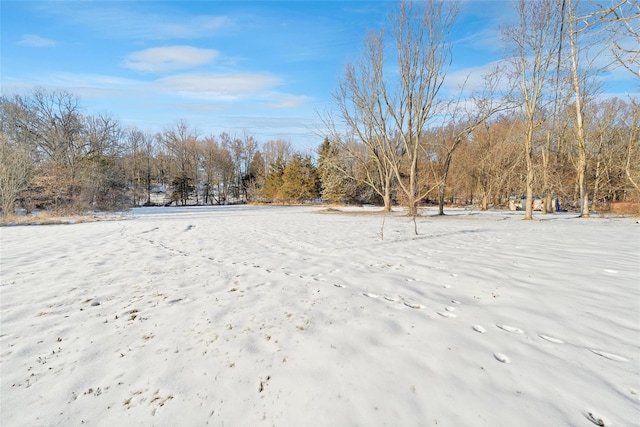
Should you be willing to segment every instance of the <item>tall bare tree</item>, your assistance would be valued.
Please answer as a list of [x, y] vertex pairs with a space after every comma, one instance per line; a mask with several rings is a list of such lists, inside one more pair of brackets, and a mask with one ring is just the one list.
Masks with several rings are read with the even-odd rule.
[[575, 136], [577, 143], [578, 150], [577, 177], [577, 182], [580, 200], [579, 204], [580, 216], [586, 218], [590, 216], [587, 182], [587, 143], [584, 123], [585, 85], [585, 75], [582, 71], [581, 65], [591, 65], [580, 63], [584, 53], [581, 48], [580, 42], [588, 28], [588, 24], [580, 25], [584, 21], [580, 15], [577, 0], [563, 0], [562, 4], [563, 8], [563, 13], [566, 6], [567, 18], [567, 25], [566, 38], [568, 41], [570, 49], [569, 57], [570, 61], [571, 88], [574, 96], [575, 118]]
[[[361, 59], [356, 63], [351, 63], [346, 66], [345, 74], [339, 84], [339, 88], [333, 95], [335, 102], [339, 109], [340, 115], [347, 129], [343, 132], [338, 131], [333, 120], [326, 120], [331, 134], [331, 140], [338, 150], [346, 154], [358, 164], [357, 170], [363, 173], [354, 174], [354, 169], [341, 162], [333, 162], [332, 167], [349, 179], [358, 181], [368, 186], [382, 198], [384, 205], [384, 211], [392, 211], [392, 187], [398, 165], [393, 165], [393, 160], [398, 161], [399, 156], [393, 156], [391, 152], [399, 149], [398, 140], [391, 132], [389, 125], [390, 117], [383, 95], [385, 83], [383, 69], [385, 65], [385, 54], [384, 31], [372, 31], [366, 36]], [[358, 143], [362, 144], [363, 148]]]
[[228, 134], [221, 135], [223, 145], [227, 146], [233, 160], [234, 170], [234, 191], [236, 199], [247, 202], [247, 190], [246, 181], [248, 177], [249, 167], [254, 155], [258, 148], [258, 144], [254, 137], [245, 131], [242, 138], [238, 137], [229, 138]]
[[31, 177], [33, 173], [34, 166], [29, 153], [25, 147], [18, 144], [11, 143], [7, 134], [0, 132], [0, 207], [2, 216], [8, 217], [13, 216], [16, 202], [23, 191], [27, 189]]
[[145, 198], [144, 204], [148, 206], [152, 204], [151, 199], [152, 190], [154, 182], [157, 178], [155, 171], [156, 145], [156, 140], [153, 135], [145, 132], [135, 127], [127, 129], [125, 139], [126, 152], [125, 157], [126, 168], [125, 172], [127, 181], [132, 197], [133, 205], [136, 206], [142, 203], [142, 197]]
[[449, 103], [443, 125], [439, 127], [436, 133], [439, 147], [439, 163], [436, 167], [436, 177], [438, 188], [439, 215], [444, 215], [445, 192], [450, 167], [454, 153], [461, 143], [467, 139], [474, 131], [478, 127], [486, 123], [495, 113], [509, 108], [510, 104], [497, 93], [499, 83], [500, 69], [496, 69], [484, 76], [484, 86], [482, 90], [472, 95], [470, 100], [466, 100], [461, 97]]
[[125, 187], [124, 164], [121, 160], [124, 153], [123, 137], [124, 133], [119, 122], [109, 115], [105, 114], [91, 116], [82, 116], [82, 138], [85, 149], [84, 155], [78, 165], [79, 169], [79, 201], [81, 206], [102, 209], [112, 209], [122, 207], [125, 203]]
[[200, 141], [198, 145], [202, 160], [203, 178], [203, 201], [206, 205], [210, 203], [223, 204], [227, 203], [230, 189], [233, 185], [234, 165], [232, 157], [228, 149], [225, 145], [218, 143], [214, 137], [210, 136]]
[[[423, 2], [400, 2], [398, 12], [390, 20], [397, 54], [398, 82], [396, 86], [383, 85], [382, 94], [392, 126], [392, 132], [396, 133], [402, 149], [389, 151], [388, 155], [392, 160], [399, 185], [405, 195], [408, 206], [408, 214], [413, 216], [417, 215], [417, 204], [429, 194], [432, 188], [421, 186], [419, 164], [424, 155], [426, 142], [422, 135], [429, 124], [439, 112], [441, 102], [440, 93], [451, 58], [450, 36], [458, 10], [458, 3], [429, 0]], [[404, 169], [406, 176], [401, 175]]]
[[625, 173], [628, 179], [636, 190], [636, 197], [640, 203], [640, 117], [640, 100], [635, 99], [630, 102], [631, 114], [628, 115], [627, 152], [625, 166]]
[[519, 0], [516, 5], [517, 23], [502, 30], [503, 37], [509, 51], [507, 59], [512, 67], [515, 86], [516, 101], [520, 104], [525, 125], [523, 143], [526, 165], [526, 207], [524, 219], [529, 220], [533, 218], [534, 172], [534, 142], [539, 125], [545, 122], [548, 109], [544, 108], [546, 86], [552, 81], [553, 73], [557, 64], [557, 52], [561, 38], [562, 13], [561, 3], [555, 0], [541, 0], [535, 1]]
[[27, 109], [23, 108], [22, 98], [17, 96], [12, 98], [1, 96], [0, 101], [0, 207], [3, 216], [12, 216], [14, 212], [16, 201], [27, 188], [36, 167], [36, 143], [28, 125], [32, 113]]
[[640, 0], [616, 0], [609, 3], [595, 0], [590, 0], [592, 8], [580, 17], [585, 25], [596, 25], [603, 24], [607, 30], [610, 42], [610, 48], [617, 64], [625, 68], [636, 76], [640, 78]]
[[289, 141], [282, 139], [278, 139], [276, 140], [270, 140], [263, 144], [263, 148], [262, 152], [265, 165], [265, 177], [269, 172], [270, 165], [277, 163], [287, 164], [293, 155], [293, 149]]
[[432, 0], [422, 2], [401, 0], [396, 12], [390, 18], [389, 25], [396, 66], [392, 73], [385, 73], [386, 61], [385, 54], [386, 48], [384, 31], [373, 31], [367, 36], [361, 60], [357, 63], [348, 65], [343, 79], [334, 97], [347, 128], [343, 136], [331, 135], [334, 140], [343, 142], [343, 147], [348, 147], [349, 136], [361, 141], [367, 148], [364, 158], [358, 159], [362, 165], [374, 167], [367, 170], [367, 183], [383, 197], [386, 210], [390, 210], [391, 198], [391, 185], [394, 180], [403, 193], [409, 215], [416, 216], [418, 203], [427, 196], [432, 188], [425, 184], [424, 176], [429, 172], [419, 170], [427, 151], [423, 134], [430, 122], [438, 112], [440, 101], [439, 97], [451, 56], [449, 36], [458, 10], [457, 3]]
[[522, 187], [520, 171], [523, 163], [523, 155], [520, 145], [515, 136], [521, 132], [521, 121], [502, 115], [491, 120], [476, 128], [473, 133], [473, 138], [467, 146], [468, 152], [462, 167], [471, 175], [479, 193], [481, 209], [486, 211], [490, 204], [499, 204], [504, 201], [504, 197], [512, 194]]
[[174, 188], [174, 192], [172, 198], [184, 205], [188, 203], [191, 195], [196, 194], [196, 204], [198, 197], [198, 193], [194, 191], [198, 183], [198, 178], [199, 154], [197, 148], [197, 135], [196, 131], [190, 128], [185, 121], [180, 120], [176, 123], [174, 127], [166, 129], [162, 135], [162, 141], [168, 153], [170, 153], [172, 162], [172, 177], [171, 182]]

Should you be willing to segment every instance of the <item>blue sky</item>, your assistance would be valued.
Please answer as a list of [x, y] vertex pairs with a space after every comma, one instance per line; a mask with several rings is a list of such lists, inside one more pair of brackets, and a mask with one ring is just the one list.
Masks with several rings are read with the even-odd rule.
[[[317, 112], [332, 108], [331, 95], [348, 61], [358, 59], [366, 32], [383, 26], [396, 1], [57, 1], [3, 1], [1, 5], [1, 34], [0, 79], [3, 95], [27, 94], [36, 87], [68, 90], [78, 95], [87, 114], [109, 113], [124, 124], [152, 132], [160, 131], [183, 119], [202, 135], [217, 135], [222, 132], [253, 135], [261, 142], [282, 137], [300, 148], [316, 148], [321, 142]], [[474, 77], [489, 64], [502, 58], [498, 28], [512, 18], [511, 1], [486, 1], [470, 0], [462, 3], [454, 34], [454, 54], [447, 85], [451, 90], [470, 73]], [[639, 89], [629, 73], [615, 72], [605, 80], [605, 92], [622, 94]]]

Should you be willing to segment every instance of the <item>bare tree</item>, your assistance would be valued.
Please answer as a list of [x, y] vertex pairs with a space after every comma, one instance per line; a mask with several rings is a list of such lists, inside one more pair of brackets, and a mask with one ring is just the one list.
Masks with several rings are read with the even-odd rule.
[[593, 200], [602, 205], [614, 201], [627, 200], [627, 198], [636, 199], [640, 198], [640, 189], [637, 185], [640, 181], [640, 139], [638, 131], [638, 121], [640, 117], [640, 109], [637, 102], [628, 103], [618, 98], [612, 98], [590, 105], [586, 113], [585, 127], [588, 137], [590, 151], [590, 170], [593, 177], [592, 188]]
[[21, 193], [28, 188], [29, 181], [33, 172], [34, 166], [29, 154], [25, 147], [10, 142], [7, 134], [0, 132], [0, 205], [2, 216], [8, 217], [13, 216], [16, 202]]
[[432, 0], [418, 2], [401, 0], [396, 13], [390, 19], [389, 24], [397, 66], [393, 73], [385, 74], [385, 35], [383, 31], [369, 32], [360, 62], [348, 65], [344, 77], [334, 98], [347, 128], [346, 132], [331, 135], [333, 140], [342, 141], [342, 146], [347, 148], [350, 137], [360, 141], [366, 146], [365, 156], [357, 159], [367, 170], [365, 182], [381, 195], [385, 203], [385, 209], [390, 211], [391, 197], [391, 185], [394, 181], [402, 191], [408, 208], [408, 215], [417, 215], [417, 204], [429, 194], [431, 187], [425, 188], [425, 171], [419, 170], [426, 153], [424, 134], [429, 123], [437, 113], [440, 102], [439, 96], [451, 57], [449, 38], [458, 9], [457, 3]]
[[83, 156], [78, 163], [78, 181], [80, 192], [78, 196], [79, 207], [88, 207], [102, 209], [110, 209], [119, 208], [125, 205], [125, 179], [123, 171], [123, 164], [121, 160], [124, 149], [123, 139], [124, 133], [118, 121], [109, 115], [103, 114], [92, 116], [82, 116], [82, 137], [84, 149]]
[[[391, 164], [389, 159], [378, 138], [369, 145], [353, 135], [340, 135], [334, 134], [332, 142], [335, 148], [335, 155], [323, 159], [322, 167], [329, 171], [337, 172], [332, 174], [332, 190], [336, 196], [335, 191], [341, 188], [347, 199], [349, 194], [354, 195], [358, 188], [369, 190], [364, 192], [374, 194], [383, 201], [383, 211], [388, 212], [392, 210], [393, 195], [396, 189], [395, 169]], [[361, 194], [358, 198], [363, 200], [368, 198], [365, 194]]]
[[[408, 206], [408, 214], [414, 217], [417, 213], [417, 203], [426, 197], [432, 189], [421, 187], [419, 164], [425, 150], [425, 141], [422, 137], [427, 126], [438, 113], [441, 102], [439, 96], [451, 59], [450, 36], [458, 10], [457, 3], [429, 0], [424, 2], [400, 2], [398, 12], [391, 20], [396, 51], [399, 80], [397, 85], [393, 89], [388, 85], [382, 86], [382, 95], [402, 150], [389, 151], [388, 155], [392, 159], [398, 183], [406, 198]], [[402, 165], [407, 174], [406, 178], [401, 175], [401, 168], [395, 165]]]
[[106, 114], [93, 116], [81, 114], [79, 97], [65, 91], [48, 91], [44, 89], [37, 89], [29, 96], [15, 96], [10, 103], [12, 107], [12, 128], [20, 131], [13, 133], [28, 142], [30, 155], [34, 164], [37, 168], [31, 187], [28, 206], [33, 205], [35, 200], [39, 199], [36, 204], [57, 208], [84, 208], [90, 205], [107, 207], [112, 202], [122, 203], [122, 183], [119, 177], [118, 165], [121, 154], [121, 127], [117, 120]]
[[561, 33], [560, 29], [562, 22], [561, 4], [555, 0], [543, 0], [535, 1], [519, 0], [516, 6], [518, 22], [514, 25], [503, 29], [503, 37], [510, 51], [508, 59], [511, 65], [515, 84], [517, 101], [521, 107], [525, 124], [523, 141], [526, 165], [526, 209], [524, 219], [529, 220], [533, 218], [534, 175], [534, 141], [537, 129], [545, 120], [545, 110], [542, 105], [545, 93], [545, 86], [551, 81], [553, 68], [557, 63], [557, 51], [560, 43]]
[[466, 169], [471, 175], [479, 193], [481, 210], [487, 210], [490, 204], [501, 204], [503, 197], [513, 194], [514, 190], [521, 188], [522, 183], [518, 171], [522, 168], [523, 158], [523, 153], [515, 136], [521, 131], [521, 122], [505, 116], [501, 116], [486, 122], [474, 130], [473, 138], [469, 145], [470, 151], [467, 156]]
[[80, 110], [80, 103], [78, 97], [66, 91], [49, 91], [38, 87], [30, 96], [16, 96], [14, 100], [15, 105], [26, 113], [15, 117], [18, 121], [17, 126], [30, 135], [43, 167], [40, 172], [44, 174], [40, 180], [52, 190], [50, 194], [56, 194], [54, 199], [56, 207], [68, 205], [78, 193], [79, 186], [77, 181], [77, 177], [80, 165], [83, 159], [91, 155], [84, 133], [83, 120]]
[[640, 132], [640, 101], [636, 99], [631, 101], [631, 113], [628, 118], [629, 122], [628, 126], [627, 143], [627, 153], [625, 165], [625, 173], [628, 179], [636, 190], [637, 197], [640, 199]]
[[243, 201], [247, 201], [247, 191], [245, 183], [249, 170], [249, 166], [258, 147], [258, 144], [254, 137], [245, 131], [242, 138], [237, 137], [231, 138], [223, 138], [223, 142], [228, 148], [232, 156], [234, 168], [234, 191], [236, 199]]
[[437, 131], [437, 137], [440, 147], [440, 160], [436, 174], [438, 189], [439, 215], [444, 215], [445, 193], [450, 166], [455, 152], [459, 145], [471, 135], [476, 128], [484, 124], [496, 113], [509, 107], [508, 103], [501, 99], [497, 98], [497, 89], [499, 82], [500, 69], [496, 69], [484, 76], [484, 89], [471, 97], [471, 106], [467, 105], [461, 97], [450, 104], [445, 122]]
[[[640, 78], [640, 2], [637, 0], [626, 0], [612, 9], [612, 15], [616, 18], [611, 21], [612, 45], [612, 51], [618, 63], [633, 73]], [[625, 44], [619, 40], [628, 40], [629, 45]]]
[[617, 0], [609, 4], [600, 1], [590, 0], [593, 8], [579, 17], [584, 25], [593, 26], [604, 25], [609, 36], [611, 51], [617, 64], [627, 69], [636, 76], [640, 78], [640, 2], [636, 0]]
[[[337, 145], [337, 149], [350, 157], [360, 166], [355, 169], [364, 173], [354, 174], [354, 169], [341, 162], [334, 162], [332, 167], [349, 179], [356, 180], [368, 186], [382, 198], [384, 205], [384, 211], [392, 211], [392, 186], [395, 179], [395, 171], [399, 166], [392, 161], [398, 162], [401, 156], [390, 153], [399, 149], [398, 140], [391, 132], [389, 125], [390, 118], [387, 106], [384, 101], [385, 82], [383, 72], [385, 61], [384, 51], [385, 47], [383, 31], [372, 31], [366, 37], [361, 59], [355, 64], [348, 64], [338, 89], [333, 96], [347, 130], [343, 132], [337, 131], [334, 120], [324, 120], [328, 125], [333, 143]], [[366, 149], [362, 150], [357, 142], [361, 143]]]
[[124, 156], [125, 164], [125, 173], [128, 187], [133, 199], [133, 205], [136, 206], [142, 202], [142, 197], [146, 198], [143, 204], [148, 206], [152, 204], [151, 199], [152, 190], [154, 183], [157, 179], [156, 168], [156, 139], [153, 134], [147, 133], [135, 127], [128, 129], [125, 133], [124, 143], [126, 151]]
[[570, 63], [572, 90], [573, 90], [575, 111], [575, 137], [577, 141], [578, 151], [577, 178], [577, 183], [579, 190], [580, 204], [580, 216], [586, 218], [590, 216], [587, 182], [587, 147], [586, 136], [584, 126], [584, 106], [585, 100], [584, 75], [580, 70], [580, 65], [581, 47], [579, 43], [579, 39], [584, 33], [588, 27], [587, 25], [579, 26], [583, 21], [579, 15], [577, 1], [569, 0], [563, 0], [563, 10], [566, 2], [567, 17], [568, 17], [566, 37], [568, 39], [570, 50]]
[[269, 172], [270, 165], [280, 162], [287, 164], [293, 155], [293, 150], [290, 142], [283, 139], [278, 139], [276, 140], [270, 140], [263, 144], [263, 150], [262, 150], [265, 166], [265, 177]]
[[[172, 197], [177, 203], [178, 199], [182, 205], [186, 205], [194, 191], [198, 183], [198, 172], [199, 160], [197, 146], [197, 133], [192, 128], [191, 130], [185, 121], [178, 121], [173, 128], [169, 128], [163, 132], [162, 137], [163, 144], [172, 157], [172, 183], [174, 190]], [[196, 191], [196, 203], [199, 200]]]
[[227, 203], [230, 189], [233, 183], [234, 167], [233, 159], [227, 147], [222, 144], [218, 143], [214, 137], [210, 136], [199, 142], [199, 148], [202, 158], [203, 180], [204, 185], [203, 200], [205, 204], [223, 204]]
[[20, 97], [11, 98], [3, 96], [0, 99], [0, 207], [3, 216], [10, 216], [14, 214], [15, 205], [17, 200], [27, 188], [37, 165], [35, 155], [35, 143], [34, 136], [25, 124], [29, 123], [31, 114], [29, 110], [25, 108]]
[[247, 197], [247, 201], [252, 202], [259, 201], [260, 197], [259, 190], [264, 185], [266, 178], [266, 174], [265, 161], [261, 151], [257, 150], [254, 154], [249, 167], [248, 175], [246, 185]]
[[37, 115], [32, 132], [38, 135], [38, 142], [40, 149], [44, 151], [49, 159], [59, 166], [68, 171], [72, 187], [68, 189], [71, 198], [73, 195], [73, 189], [79, 164], [85, 156], [92, 155], [83, 134], [83, 128], [79, 98], [67, 91], [48, 91], [44, 89], [37, 89], [30, 98], [26, 99], [29, 107]]

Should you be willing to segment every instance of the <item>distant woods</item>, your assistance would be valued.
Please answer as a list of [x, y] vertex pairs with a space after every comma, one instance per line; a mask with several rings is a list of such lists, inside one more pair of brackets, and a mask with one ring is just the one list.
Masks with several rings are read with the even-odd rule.
[[17, 207], [30, 211], [41, 209], [72, 212], [86, 209], [107, 210], [153, 205], [204, 205], [256, 202], [299, 203], [317, 198], [319, 194], [319, 183], [312, 154], [296, 153], [288, 141], [277, 140], [259, 144], [251, 134], [235, 135], [226, 134], [202, 136], [182, 120], [158, 133], [148, 133], [135, 128], [125, 128], [114, 118], [106, 115], [94, 116], [82, 114], [79, 99], [69, 92], [38, 89], [31, 94], [0, 98], [1, 157], [0, 180], [3, 212], [12, 212]]
[[553, 198], [586, 217], [594, 203], [602, 207], [613, 201], [640, 202], [640, 100], [632, 97], [602, 97], [598, 88], [598, 78], [614, 69], [640, 79], [639, 27], [640, 11], [637, 0], [622, 0], [608, 7], [574, 0], [519, 1], [515, 5], [517, 18], [513, 25], [501, 29], [505, 59], [481, 75], [468, 75], [454, 94], [444, 92], [453, 55], [451, 36], [459, 10], [454, 2], [399, 2], [386, 27], [370, 32], [364, 39], [361, 57], [348, 64], [333, 93], [334, 109], [320, 114], [325, 128], [314, 153], [297, 151], [289, 140], [258, 141], [250, 133], [202, 135], [183, 120], [167, 126], [162, 132], [150, 133], [123, 125], [111, 115], [86, 115], [77, 96], [64, 90], [35, 89], [29, 93], [0, 97], [0, 199], [3, 215], [12, 215], [15, 209], [68, 211], [120, 209], [146, 205], [204, 205], [238, 203], [302, 203], [313, 201], [380, 204], [390, 211], [394, 205], [405, 206], [411, 216], [425, 203], [437, 203], [441, 214], [447, 204], [503, 207], [522, 196], [527, 220], [535, 206], [544, 212], [554, 211]]
[[[637, 0], [619, 0], [606, 7], [594, 2], [574, 0], [521, 0], [514, 2], [515, 22], [500, 29], [504, 58], [481, 71], [447, 80], [450, 65], [455, 62], [452, 36], [458, 13], [457, 2], [429, 0], [400, 2], [384, 28], [371, 31], [364, 40], [361, 56], [348, 64], [333, 96], [336, 109], [321, 115], [330, 135], [325, 158], [320, 163], [325, 174], [334, 175], [324, 188], [344, 188], [353, 191], [349, 183], [358, 182], [382, 199], [388, 211], [395, 200], [406, 207], [411, 216], [424, 201], [437, 201], [441, 215], [446, 202], [478, 205], [483, 209], [517, 200], [529, 220], [535, 207], [547, 213], [558, 207], [551, 200], [563, 200], [562, 206], [574, 208], [585, 218], [594, 202], [602, 205], [614, 201], [639, 201], [640, 153], [638, 122], [640, 115], [639, 100], [602, 97], [598, 86], [601, 77], [615, 70], [640, 79], [640, 6]], [[460, 80], [457, 94], [450, 81]]]

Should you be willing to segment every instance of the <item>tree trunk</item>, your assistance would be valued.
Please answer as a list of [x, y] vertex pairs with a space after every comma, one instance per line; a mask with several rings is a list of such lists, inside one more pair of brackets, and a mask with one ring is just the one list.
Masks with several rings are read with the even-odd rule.
[[552, 213], [553, 211], [551, 193], [549, 173], [549, 165], [550, 149], [551, 133], [548, 131], [546, 144], [542, 150], [543, 172], [543, 186], [542, 191], [544, 196], [542, 206], [542, 213], [545, 214]]
[[526, 198], [525, 215], [524, 220], [529, 220], [533, 219], [533, 186], [534, 178], [533, 155], [533, 146], [532, 148], [533, 132], [534, 132], [532, 119], [531, 118], [527, 131], [525, 145], [526, 173]]
[[439, 186], [439, 215], [444, 215], [444, 201], [446, 189], [446, 181], [448, 176], [448, 172], [452, 160], [453, 152], [461, 140], [462, 139], [456, 139], [456, 140], [447, 154], [443, 167], [441, 179], [441, 182]]
[[384, 190], [383, 203], [384, 201], [384, 207], [383, 211], [386, 212], [390, 212], [392, 211], [392, 207], [391, 190], [390, 180], [386, 180]]
[[438, 199], [439, 205], [438, 203], [439, 210], [438, 215], [445, 215], [444, 210], [445, 198], [445, 194], [446, 186], [443, 181], [443, 183], [439, 186], [438, 192], [438, 196], [439, 200]]
[[[578, 32], [574, 27], [574, 21], [575, 17], [570, 17], [569, 33], [569, 37], [571, 52], [571, 69], [573, 88], [575, 99], [576, 127], [576, 137], [578, 144], [578, 155], [577, 178], [579, 190], [580, 204], [580, 217], [586, 218], [590, 217], [589, 208], [587, 181], [587, 154], [586, 139], [584, 130], [582, 104], [583, 98], [580, 83], [580, 78], [577, 61], [578, 61], [577, 42]], [[574, 10], [569, 1], [569, 10]]]
[[417, 155], [414, 155], [410, 170], [409, 183], [409, 191], [407, 195], [408, 213], [409, 216], [417, 216], [417, 199], [418, 195], [417, 182]]

